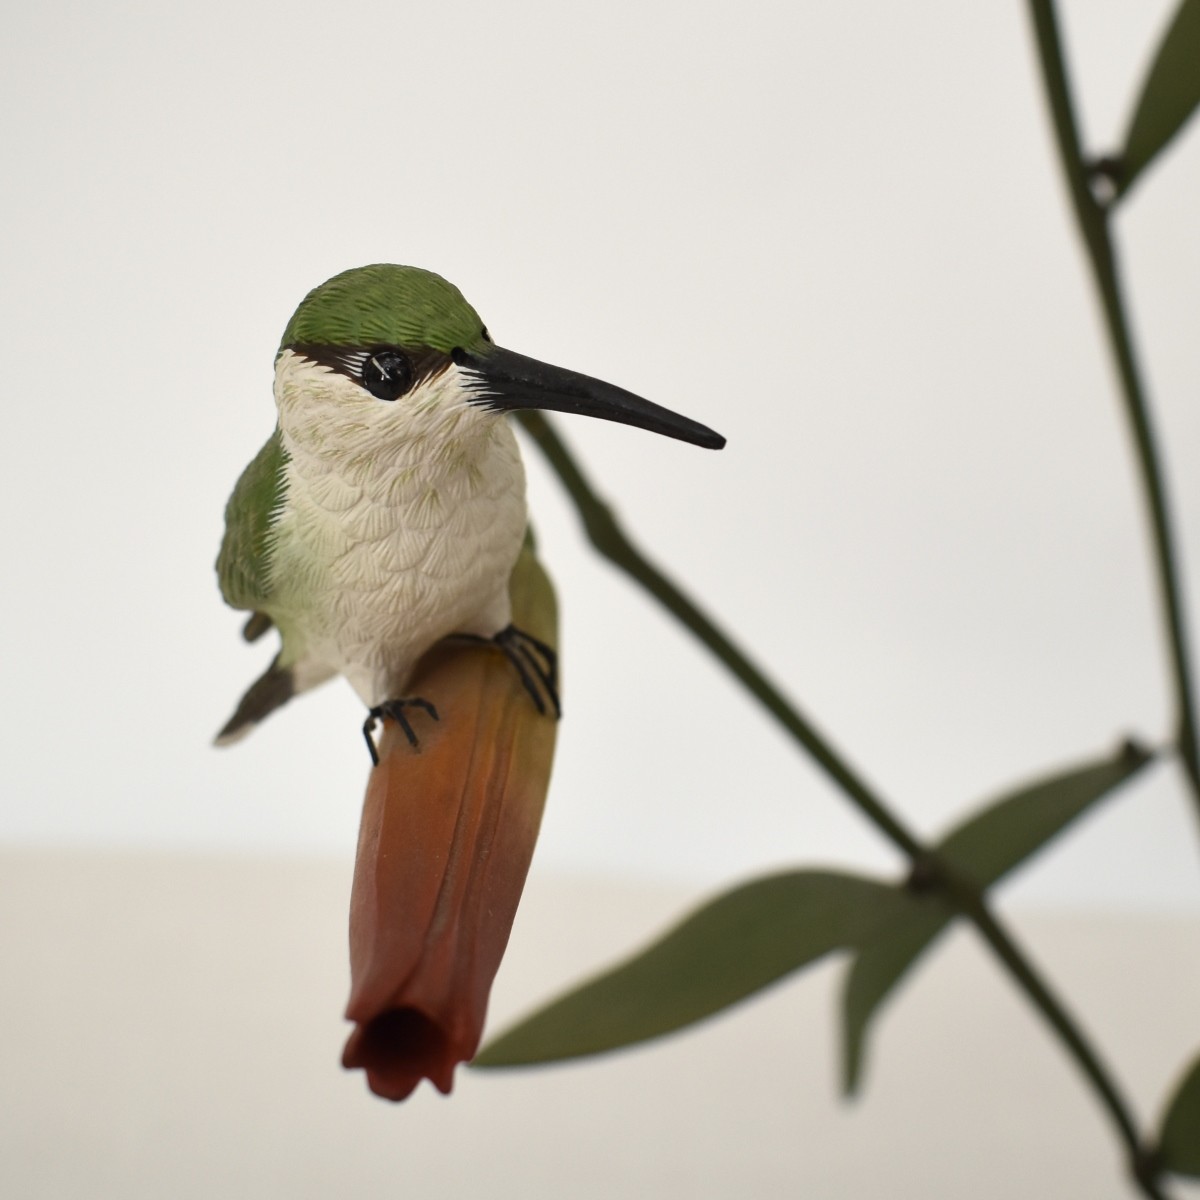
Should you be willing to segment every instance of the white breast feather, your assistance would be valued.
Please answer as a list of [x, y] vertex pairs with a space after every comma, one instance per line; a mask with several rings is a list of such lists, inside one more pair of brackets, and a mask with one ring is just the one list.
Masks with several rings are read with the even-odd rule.
[[272, 612], [284, 636], [283, 662], [305, 677], [336, 671], [345, 674], [368, 706], [400, 696], [415, 659], [437, 640], [455, 631], [491, 636], [510, 622], [507, 580], [520, 548], [526, 522], [523, 471], [515, 439], [505, 419], [469, 403], [453, 366], [416, 392], [393, 402], [380, 401], [348, 379], [285, 350], [277, 364], [276, 395], [287, 462], [287, 502], [276, 529], [272, 569]]

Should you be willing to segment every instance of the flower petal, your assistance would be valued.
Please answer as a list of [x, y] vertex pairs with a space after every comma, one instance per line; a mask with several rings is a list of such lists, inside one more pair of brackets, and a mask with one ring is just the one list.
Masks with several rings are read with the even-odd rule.
[[[539, 715], [510, 663], [497, 648], [443, 642], [423, 658], [407, 690], [434, 702], [441, 718], [436, 722], [413, 710], [420, 743], [414, 751], [394, 721], [384, 722], [379, 761], [368, 782], [355, 868], [350, 917], [351, 992], [346, 1016], [357, 1023], [343, 1053], [343, 1066], [365, 1068], [371, 1090], [391, 1100], [405, 1099], [425, 1077], [444, 1093], [451, 1091], [454, 1066], [473, 1057], [481, 1038], [491, 985], [504, 951], [533, 852], [549, 780], [557, 722]], [[529, 547], [512, 574], [514, 625], [553, 646], [557, 624], [552, 589]]]

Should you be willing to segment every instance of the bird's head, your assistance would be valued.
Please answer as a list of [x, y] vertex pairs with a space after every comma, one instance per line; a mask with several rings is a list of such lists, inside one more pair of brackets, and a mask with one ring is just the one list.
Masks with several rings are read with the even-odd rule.
[[629, 424], [710, 448], [720, 448], [725, 440], [706, 427], [602, 381], [520, 355], [494, 345], [482, 320], [456, 287], [434, 273], [414, 267], [378, 264], [344, 271], [307, 294], [287, 325], [276, 361], [276, 395], [283, 429], [317, 446], [333, 436], [350, 437], [366, 451], [372, 442], [434, 437], [457, 438], [474, 430], [485, 432], [502, 413], [525, 407], [578, 413]]

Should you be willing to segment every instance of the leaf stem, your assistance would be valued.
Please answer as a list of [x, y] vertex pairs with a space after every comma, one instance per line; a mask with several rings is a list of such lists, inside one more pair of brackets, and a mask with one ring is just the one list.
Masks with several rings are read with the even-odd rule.
[[983, 893], [971, 882], [952, 878], [946, 881], [945, 892], [965, 916], [970, 919], [1018, 984], [1052, 1027], [1093, 1087], [1112, 1120], [1126, 1149], [1128, 1172], [1145, 1196], [1165, 1200], [1166, 1195], [1159, 1186], [1157, 1164], [1138, 1131], [1126, 1102], [1112, 1077], [1083, 1033], [984, 902]]
[[596, 493], [548, 419], [532, 409], [517, 414], [566, 487], [581, 516], [588, 538], [600, 554], [628, 573], [717, 656], [738, 679], [888, 837], [912, 859], [925, 853], [915, 835], [887, 810], [808, 719], [800, 713], [694, 602], [642, 555], [619, 526], [611, 509]]
[[547, 418], [533, 409], [516, 414], [563, 483], [581, 516], [588, 538], [598, 552], [640, 584], [704, 644], [831, 777], [860, 811], [938, 885], [951, 903], [974, 925], [1021, 989], [1048, 1022], [1095, 1091], [1128, 1152], [1131, 1173], [1147, 1197], [1164, 1200], [1148, 1161], [1128, 1106], [1111, 1075], [1072, 1016], [989, 909], [983, 894], [974, 881], [961, 875], [922, 842], [768, 678], [703, 611], [637, 549], [619, 525], [613, 513], [591, 485]]
[[1120, 384], [1123, 403], [1133, 439], [1151, 529], [1164, 627], [1166, 632], [1176, 711], [1175, 742], [1197, 811], [1200, 817], [1200, 750], [1181, 587], [1162, 470], [1120, 286], [1118, 265], [1109, 225], [1110, 206], [1097, 198], [1090, 184], [1087, 164], [1082, 150], [1053, 0], [1028, 0], [1041, 68], [1062, 167], [1099, 295], [1103, 317]]

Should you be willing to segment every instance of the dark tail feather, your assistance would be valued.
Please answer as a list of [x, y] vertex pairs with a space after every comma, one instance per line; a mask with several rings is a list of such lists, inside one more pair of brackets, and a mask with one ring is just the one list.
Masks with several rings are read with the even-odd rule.
[[215, 739], [215, 745], [228, 745], [240, 739], [272, 712], [287, 702], [295, 693], [293, 671], [289, 668], [279, 668], [277, 658], [262, 676], [252, 684], [240, 701], [233, 715], [217, 735]]

